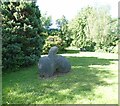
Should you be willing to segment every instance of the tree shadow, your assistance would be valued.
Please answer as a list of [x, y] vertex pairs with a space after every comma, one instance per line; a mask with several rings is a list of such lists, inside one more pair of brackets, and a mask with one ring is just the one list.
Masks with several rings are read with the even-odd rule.
[[63, 54], [72, 54], [79, 53], [81, 51], [79, 50], [67, 50], [60, 52]]
[[[114, 74], [109, 70], [100, 68], [88, 67], [91, 65], [95, 65], [104, 66], [112, 64], [111, 62], [114, 61], [118, 61], [115, 59], [106, 59], [94, 57], [68, 57], [68, 58], [71, 63], [72, 67], [72, 71], [66, 75], [62, 76], [64, 77], [63, 79], [61, 75], [60, 77], [62, 78], [57, 78], [55, 82], [57, 84], [54, 84], [54, 88], [56, 88], [56, 92], [62, 91], [68, 89], [70, 91], [64, 94], [59, 93], [55, 93], [55, 95], [58, 95], [58, 97], [67, 95], [66, 96], [71, 98], [72, 99], [77, 95], [86, 96], [90, 93], [93, 93], [94, 95], [93, 89], [94, 89], [98, 86], [108, 86], [113, 84], [115, 83], [109, 83], [103, 80], [105, 78], [110, 78], [114, 77]], [[64, 101], [64, 100], [65, 99], [61, 100]], [[58, 101], [56, 102], [61, 102], [59, 101]]]
[[[75, 103], [76, 99], [75, 100], [76, 95], [80, 95], [81, 97], [85, 97], [89, 95], [94, 95], [94, 89], [98, 86], [108, 86], [111, 84], [115, 84], [113, 83], [109, 83], [102, 79], [106, 78], [110, 78], [114, 77], [114, 75], [110, 70], [97, 68], [98, 67], [90, 67], [88, 66], [93, 65], [106, 66], [112, 64], [111, 62], [117, 60], [111, 59], [105, 59], [94, 57], [67, 57], [70, 62], [72, 66], [72, 70], [69, 73], [52, 77], [47, 79], [36, 78], [37, 74], [36, 71], [38, 71], [36, 66], [35, 71], [31, 70], [30, 72], [30, 76], [23, 77], [22, 81], [21, 82], [21, 77], [18, 77], [18, 81], [13, 78], [13, 83], [10, 85], [7, 86], [10, 87], [16, 91], [17, 91], [17, 95], [14, 95], [14, 100], [18, 100], [18, 102], [23, 103], [25, 103], [26, 99], [29, 100], [27, 103], [40, 103], [44, 104], [65, 103]], [[7, 98], [9, 95], [6, 94]], [[24, 96], [19, 96], [20, 95], [26, 95]], [[27, 95], [30, 93], [32, 95]], [[15, 85], [17, 82], [17, 86]], [[30, 98], [27, 97], [29, 96]], [[37, 101], [39, 102], [34, 102]]]
[[[111, 64], [111, 61], [118, 61], [115, 59], [107, 59], [95, 57], [68, 57], [69, 61], [75, 61], [71, 63], [73, 67], [74, 66], [84, 66], [85, 67], [91, 65], [107, 65]], [[76, 60], [77, 62], [78, 63], [75, 62]]]

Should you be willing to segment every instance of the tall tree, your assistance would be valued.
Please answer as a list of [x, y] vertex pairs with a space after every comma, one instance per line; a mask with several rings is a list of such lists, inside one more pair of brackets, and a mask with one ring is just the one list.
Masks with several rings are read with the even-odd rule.
[[87, 22], [86, 18], [87, 20], [87, 15], [86, 15], [88, 10], [90, 9], [88, 8], [86, 9], [82, 9], [77, 15], [69, 24], [69, 30], [71, 30], [72, 34], [73, 42], [72, 40], [72, 45], [77, 46], [75, 47], [83, 48], [81, 47], [85, 46], [85, 42], [86, 38], [85, 29]]
[[42, 27], [43, 27], [45, 31], [48, 31], [50, 28], [52, 24], [52, 17], [51, 16], [47, 16], [47, 13], [43, 14], [42, 15], [40, 18], [40, 19], [42, 23]]
[[[104, 49], [104, 45], [105, 47], [108, 41], [109, 37], [111, 40], [110, 33], [111, 27], [111, 23], [109, 23], [113, 20], [112, 19], [108, 11], [108, 9], [104, 8], [100, 8], [86, 7], [88, 8], [83, 8], [77, 15], [69, 24], [69, 30], [73, 31], [72, 32], [72, 36], [74, 40], [73, 40], [72, 44], [78, 47], [79, 47], [83, 48], [81, 47], [87, 46], [89, 41], [91, 42], [91, 44], [95, 42], [96, 44], [97, 49], [100, 48], [100, 49]], [[109, 45], [110, 43], [110, 42], [108, 43]], [[113, 36], [112, 34], [111, 36]], [[114, 28], [115, 30], [115, 27]]]
[[61, 37], [64, 43], [65, 48], [66, 47], [70, 46], [70, 45], [72, 41], [71, 35], [71, 31], [69, 30], [68, 29], [68, 21], [65, 16], [61, 16], [63, 17], [61, 19], [57, 19], [56, 22], [58, 29], [60, 33], [59, 32], [59, 37]]
[[8, 68], [16, 67], [17, 68], [21, 66], [24, 66], [33, 64], [37, 61], [40, 56], [42, 47], [42, 39], [43, 41], [41, 34], [42, 30], [41, 29], [41, 23], [40, 19], [41, 15], [38, 7], [34, 1], [25, 1], [21, 0], [20, 2], [14, 2], [10, 1], [6, 2], [2, 2], [2, 5], [0, 6], [2, 11], [3, 20], [2, 24], [3, 30], [2, 29], [3, 47], [3, 53], [2, 57], [3, 61], [3, 69]]

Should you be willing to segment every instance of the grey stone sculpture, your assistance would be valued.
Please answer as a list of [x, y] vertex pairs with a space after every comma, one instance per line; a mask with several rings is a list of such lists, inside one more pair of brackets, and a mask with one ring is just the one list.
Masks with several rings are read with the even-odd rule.
[[53, 76], [55, 72], [65, 73], [70, 71], [71, 70], [71, 66], [68, 60], [64, 57], [60, 55], [57, 55], [58, 49], [55, 45], [53, 48], [52, 46], [50, 50], [49, 51], [48, 56], [42, 57], [39, 59], [38, 65], [39, 73], [40, 77], [49, 77]]

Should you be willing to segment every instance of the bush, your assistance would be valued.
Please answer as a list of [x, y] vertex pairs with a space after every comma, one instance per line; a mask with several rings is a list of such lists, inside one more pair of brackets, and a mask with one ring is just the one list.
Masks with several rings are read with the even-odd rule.
[[118, 49], [118, 45], [114, 46], [110, 48], [109, 47], [109, 52], [114, 53], [118, 53], [119, 52]]
[[2, 55], [3, 69], [19, 68], [19, 67], [23, 66], [27, 66], [33, 64], [37, 61], [40, 56], [40, 52], [42, 48], [42, 43], [43, 39], [40, 35], [41, 31], [41, 23], [40, 19], [41, 15], [39, 9], [36, 5], [35, 2], [25, 2], [22, 1], [18, 2], [3, 2], [1, 6], [2, 14], [3, 17], [2, 28], [3, 26], [2, 35], [3, 42], [2, 47]]
[[88, 42], [87, 40], [85, 44], [81, 49], [81, 50], [93, 52], [95, 51], [95, 47], [96, 43], [91, 41], [92, 40], [88, 40]]
[[64, 48], [63, 43], [64, 43], [60, 37], [56, 36], [48, 36], [48, 37], [45, 42], [45, 45], [43, 47], [43, 52], [41, 53], [46, 54], [48, 54], [49, 50], [52, 46], [57, 46], [59, 49], [58, 53], [60, 53], [63, 49], [64, 51]]

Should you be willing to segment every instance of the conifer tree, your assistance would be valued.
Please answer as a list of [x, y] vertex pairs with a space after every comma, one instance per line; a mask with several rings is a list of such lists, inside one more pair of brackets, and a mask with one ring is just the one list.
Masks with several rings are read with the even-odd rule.
[[41, 51], [42, 47], [42, 43], [43, 39], [41, 35], [42, 30], [41, 29], [41, 23], [40, 19], [41, 15], [38, 7], [34, 1], [24, 1], [14, 2], [8, 1], [10, 2], [2, 2], [1, 8], [2, 12], [3, 21], [2, 22], [2, 55], [3, 69], [16, 67], [17, 68], [21, 66], [25, 66], [33, 64], [37, 61], [40, 56]]

